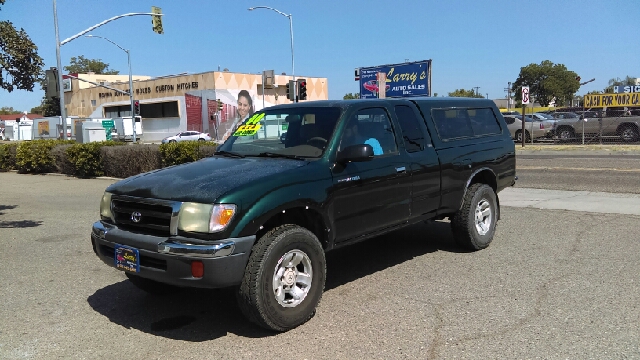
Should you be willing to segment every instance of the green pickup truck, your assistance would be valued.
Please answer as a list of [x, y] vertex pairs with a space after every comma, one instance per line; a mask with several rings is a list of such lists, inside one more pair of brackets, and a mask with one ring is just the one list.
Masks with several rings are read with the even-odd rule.
[[[484, 249], [492, 241], [500, 214], [499, 192], [516, 182], [515, 147], [504, 119], [492, 101], [481, 99], [451, 98], [390, 99], [303, 102], [269, 107], [252, 115], [220, 146], [212, 157], [127, 178], [108, 187], [101, 201], [100, 220], [92, 224], [91, 241], [95, 254], [108, 265], [124, 272], [135, 286], [150, 293], [160, 293], [176, 287], [235, 288], [240, 309], [247, 318], [263, 327], [284, 332], [305, 322], [313, 316], [323, 293], [326, 275], [325, 252], [426, 220], [449, 219], [454, 237], [461, 246], [473, 250]], [[264, 129], [274, 121], [287, 129], [286, 138]], [[390, 251], [404, 251], [391, 246]]]

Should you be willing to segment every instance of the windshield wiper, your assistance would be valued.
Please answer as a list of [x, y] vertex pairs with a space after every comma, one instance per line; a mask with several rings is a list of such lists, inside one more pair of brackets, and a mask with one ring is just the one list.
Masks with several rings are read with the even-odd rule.
[[221, 155], [229, 157], [241, 158], [245, 158], [245, 155], [244, 155], [234, 152], [223, 150], [219, 150], [215, 152], [214, 151], [214, 155]]
[[283, 158], [293, 159], [300, 160], [305, 160], [305, 158], [297, 155], [284, 154], [271, 152], [262, 152], [257, 155], [257, 156], [264, 157]]

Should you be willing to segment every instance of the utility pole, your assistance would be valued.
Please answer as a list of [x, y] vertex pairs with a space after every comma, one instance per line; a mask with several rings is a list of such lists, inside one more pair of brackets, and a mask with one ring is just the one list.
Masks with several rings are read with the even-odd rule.
[[481, 87], [473, 87], [476, 91], [475, 90], [475, 95], [478, 96], [479, 92], [478, 94], [478, 89]]
[[511, 95], [510, 90], [511, 92], [511, 82], [508, 82], [508, 87], [503, 90], [507, 92], [507, 110], [510, 111], [510, 107]]

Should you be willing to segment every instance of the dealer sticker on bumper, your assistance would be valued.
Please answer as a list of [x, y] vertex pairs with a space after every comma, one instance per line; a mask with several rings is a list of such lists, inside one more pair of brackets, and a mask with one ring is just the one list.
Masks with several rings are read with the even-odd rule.
[[132, 272], [140, 272], [139, 250], [131, 247], [115, 244], [115, 254], [114, 259], [116, 268]]

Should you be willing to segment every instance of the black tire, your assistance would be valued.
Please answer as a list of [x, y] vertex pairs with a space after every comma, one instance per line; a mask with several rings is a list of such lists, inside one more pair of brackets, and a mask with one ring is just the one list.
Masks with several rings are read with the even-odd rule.
[[174, 140], [170, 140], [169, 143], [175, 143], [178, 141]]
[[129, 280], [135, 287], [148, 293], [154, 295], [165, 295], [174, 293], [179, 291], [179, 287], [174, 286], [162, 283], [149, 279], [145, 278], [126, 272], [125, 274]]
[[561, 128], [557, 130], [558, 138], [559, 140], [564, 141], [570, 141], [574, 139], [575, 137], [575, 131], [569, 127], [561, 127]]
[[[315, 235], [306, 229], [295, 225], [283, 225], [270, 231], [259, 239], [253, 247], [242, 282], [236, 294], [238, 304], [243, 314], [252, 322], [267, 329], [277, 331], [287, 331], [304, 323], [314, 316], [316, 308], [321, 299], [324, 288], [326, 275], [326, 263], [324, 250]], [[281, 301], [291, 301], [291, 304], [282, 305], [276, 297], [275, 282], [278, 269], [285, 269], [281, 265], [286, 255], [291, 253], [303, 254], [307, 256], [305, 261], [309, 264], [311, 269], [310, 284], [307, 293], [297, 305], [292, 304], [299, 300], [291, 299]], [[294, 269], [296, 275], [290, 280], [297, 288], [299, 267], [287, 268], [284, 274], [290, 269]], [[284, 281], [286, 274], [280, 278]]]
[[203, 138], [199, 138], [198, 141], [202, 141], [202, 142], [206, 140]]
[[[498, 212], [496, 196], [494, 191], [489, 185], [477, 183], [470, 186], [465, 194], [462, 207], [451, 219], [451, 225], [454, 238], [459, 245], [471, 250], [479, 250], [488, 247], [494, 237], [497, 222]], [[482, 217], [482, 225], [477, 225], [476, 212], [482, 209], [489, 209], [488, 216]], [[482, 234], [478, 228], [484, 226], [486, 230], [483, 227]], [[481, 213], [486, 215], [486, 211]]]
[[638, 129], [633, 126], [629, 125], [625, 125], [619, 129], [619, 135], [623, 141], [628, 142], [637, 142], [640, 137], [639, 132], [638, 134]]
[[[516, 142], [520, 143], [522, 142], [522, 138], [521, 135], [522, 131], [521, 130], [517, 130], [515, 134]], [[529, 133], [526, 129], [525, 132], [525, 142], [530, 142], [531, 140], [531, 138]]]

